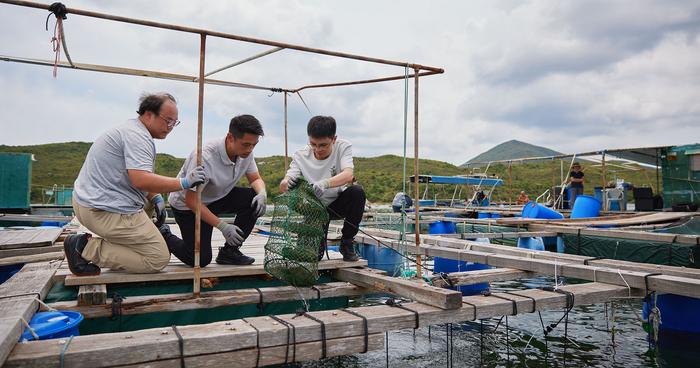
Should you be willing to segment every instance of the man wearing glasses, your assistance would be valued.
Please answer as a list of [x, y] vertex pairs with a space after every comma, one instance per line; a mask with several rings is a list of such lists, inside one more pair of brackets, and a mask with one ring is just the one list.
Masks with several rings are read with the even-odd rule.
[[[200, 268], [208, 265], [212, 259], [211, 236], [214, 227], [221, 231], [226, 241], [223, 247], [219, 248], [216, 260], [217, 264], [234, 265], [250, 265], [256, 260], [242, 253], [240, 249], [244, 241], [250, 234], [258, 217], [262, 216], [266, 209], [266, 186], [260, 175], [252, 153], [260, 138], [264, 133], [260, 122], [253, 115], [240, 115], [231, 119], [226, 137], [207, 142], [202, 149], [202, 158], [207, 178], [202, 187], [201, 201]], [[170, 233], [167, 225], [162, 226], [161, 231], [171, 252], [184, 263], [190, 266], [194, 266], [196, 191], [182, 190], [170, 195], [169, 200], [177, 223], [182, 233], [182, 239]], [[178, 176], [183, 177], [196, 166], [196, 150], [186, 160]], [[217, 216], [224, 214], [236, 214], [234, 222], [230, 224], [222, 220]], [[244, 175], [250, 184], [249, 188], [235, 186]]]
[[158, 272], [168, 264], [170, 256], [166, 243], [158, 229], [144, 208], [156, 208], [160, 222], [165, 219], [165, 207], [161, 192], [172, 192], [193, 187], [204, 182], [206, 177], [202, 166], [195, 167], [181, 178], [164, 177], [154, 173], [156, 153], [154, 139], [163, 139], [179, 124], [176, 100], [171, 94], [163, 93], [143, 95], [139, 102], [138, 117], [111, 129], [99, 136], [91, 147], [74, 185], [73, 200], [74, 213], [82, 225], [98, 236], [87, 234], [69, 235], [64, 242], [64, 249], [69, 267], [72, 273], [79, 276], [98, 275], [103, 267], [135, 273], [147, 273]]
[[[292, 161], [284, 179], [280, 182], [280, 191], [285, 192], [297, 185], [298, 179], [301, 175], [312, 185], [315, 194], [327, 209], [330, 219], [344, 219], [340, 249], [344, 261], [357, 261], [358, 257], [354, 251], [353, 242], [363, 216], [366, 199], [365, 193], [362, 187], [354, 184], [352, 146], [349, 141], [336, 138], [336, 122], [334, 118], [329, 116], [315, 116], [308, 121], [307, 132], [310, 144], [292, 155]], [[326, 248], [326, 239], [325, 237], [319, 249], [318, 260], [321, 261]], [[328, 230], [328, 223], [325, 227], [326, 235]]]

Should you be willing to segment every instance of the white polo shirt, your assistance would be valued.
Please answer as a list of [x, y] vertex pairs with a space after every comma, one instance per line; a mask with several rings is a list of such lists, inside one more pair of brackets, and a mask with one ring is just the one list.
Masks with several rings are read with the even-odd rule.
[[[203, 184], [202, 197], [202, 203], [207, 205], [216, 201], [224, 197], [235, 187], [238, 182], [245, 174], [259, 172], [252, 153], [246, 158], [238, 157], [234, 163], [228, 156], [225, 146], [225, 138], [207, 142], [202, 149], [202, 162], [207, 179]], [[186, 190], [170, 193], [169, 200], [170, 205], [179, 210], [189, 210], [185, 203], [185, 196]], [[177, 176], [180, 178], [185, 177], [185, 174], [196, 167], [196, 151], [193, 151], [186, 160]]]
[[[292, 157], [292, 161], [286, 175], [292, 178], [297, 178], [302, 175], [308, 182], [316, 182], [324, 179], [328, 179], [336, 175], [346, 168], [354, 169], [352, 150], [352, 145], [349, 141], [342, 139], [336, 139], [329, 157], [323, 160], [319, 160], [314, 157], [313, 150], [309, 145], [295, 152]], [[326, 206], [336, 200], [345, 187], [344, 186], [326, 190], [320, 201]]]

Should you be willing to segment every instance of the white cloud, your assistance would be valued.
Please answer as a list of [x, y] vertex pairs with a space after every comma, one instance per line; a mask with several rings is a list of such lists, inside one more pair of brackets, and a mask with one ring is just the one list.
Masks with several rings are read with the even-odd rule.
[[[420, 79], [420, 156], [459, 164], [501, 142], [516, 139], [566, 152], [589, 151], [604, 148], [697, 142], [700, 111], [700, 6], [690, 1], [588, 1], [584, 2], [520, 1], [433, 2], [428, 6], [416, 1], [265, 1], [253, 2], [193, 1], [71, 2], [72, 7], [364, 55], [442, 67], [447, 73]], [[54, 81], [49, 68], [2, 62], [0, 66], [0, 126], [4, 129], [0, 143], [15, 145], [77, 140], [91, 141], [108, 126], [133, 116], [137, 98], [144, 91], [170, 91], [178, 97], [182, 124], [157, 149], [184, 158], [196, 144], [197, 84], [62, 70]], [[198, 36], [69, 15], [66, 25], [70, 53], [76, 61], [196, 75], [198, 68]], [[312, 113], [334, 115], [339, 123], [339, 134], [353, 142], [356, 155], [402, 154], [404, 83], [400, 82], [302, 91]], [[403, 69], [285, 50], [221, 73], [216, 78], [292, 89], [301, 85], [403, 74]], [[258, 157], [284, 153], [282, 94], [207, 85], [205, 96], [204, 140], [213, 139], [224, 133], [231, 116], [251, 112], [262, 121], [267, 135], [255, 151]], [[50, 33], [43, 30], [46, 12], [0, 4], [0, 54], [51, 59]], [[269, 49], [265, 46], [208, 38], [207, 71]], [[305, 124], [310, 115], [297, 96], [289, 96], [289, 150], [305, 144]], [[413, 154], [413, 83], [409, 84], [408, 154]]]

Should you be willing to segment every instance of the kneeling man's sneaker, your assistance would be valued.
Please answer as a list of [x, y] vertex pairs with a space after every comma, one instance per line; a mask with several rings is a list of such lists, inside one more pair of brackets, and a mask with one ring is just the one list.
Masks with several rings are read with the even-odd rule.
[[340, 252], [343, 256], [343, 261], [350, 262], [354, 262], [359, 260], [358, 256], [354, 250], [353, 239], [341, 239], [340, 249], [339, 247]]
[[244, 255], [240, 250], [240, 246], [232, 246], [227, 243], [224, 247], [220, 247], [216, 260], [216, 263], [220, 264], [229, 265], [249, 265], [255, 263], [255, 258]]
[[101, 271], [99, 267], [84, 259], [81, 255], [91, 235], [86, 233], [82, 234], [76, 234], [67, 236], [64, 241], [64, 251], [69, 268], [72, 273], [77, 276], [92, 276], [99, 275]]

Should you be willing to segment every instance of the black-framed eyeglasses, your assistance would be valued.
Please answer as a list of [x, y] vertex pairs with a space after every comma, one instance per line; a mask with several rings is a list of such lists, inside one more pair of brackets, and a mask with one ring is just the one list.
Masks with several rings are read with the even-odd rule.
[[177, 126], [182, 122], [179, 120], [177, 120], [165, 117], [159, 114], [157, 115], [167, 123], [168, 127], [172, 128]]

